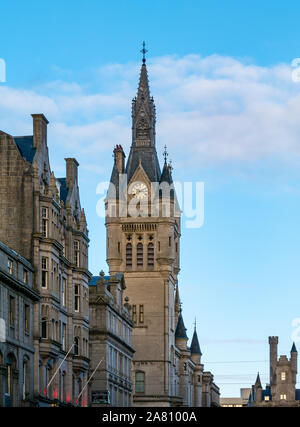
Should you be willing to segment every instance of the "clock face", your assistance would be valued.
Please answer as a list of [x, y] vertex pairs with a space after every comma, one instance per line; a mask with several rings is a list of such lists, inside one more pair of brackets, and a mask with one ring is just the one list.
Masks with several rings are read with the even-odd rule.
[[145, 200], [148, 196], [148, 191], [147, 187], [144, 183], [140, 182], [136, 182], [132, 187], [131, 194], [132, 194], [139, 200]]

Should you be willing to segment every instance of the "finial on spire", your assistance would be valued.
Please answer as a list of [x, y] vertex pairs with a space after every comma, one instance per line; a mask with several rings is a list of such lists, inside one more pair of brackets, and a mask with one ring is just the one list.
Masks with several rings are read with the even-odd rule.
[[148, 51], [145, 47], [145, 42], [144, 40], [142, 45], [143, 47], [140, 52], [143, 54], [143, 64], [147, 63], [146, 62], [146, 58], [145, 55]]
[[167, 147], [165, 144], [164, 149], [163, 155], [164, 157], [165, 163], [167, 163], [168, 152], [167, 151]]
[[196, 331], [196, 316], [195, 318], [194, 327], [194, 331]]

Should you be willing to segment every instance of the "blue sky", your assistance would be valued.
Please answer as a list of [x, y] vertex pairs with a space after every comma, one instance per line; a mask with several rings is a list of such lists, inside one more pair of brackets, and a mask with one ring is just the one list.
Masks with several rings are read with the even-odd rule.
[[259, 369], [264, 383], [268, 378], [268, 335], [280, 335], [279, 353], [284, 354], [290, 351], [293, 319], [300, 317], [299, 292], [300, 128], [300, 85], [291, 79], [291, 61], [300, 56], [298, 22], [300, 3], [295, 1], [265, 1], [263, 7], [259, 1], [156, 1], [76, 1], [26, 2], [19, 0], [1, 5], [0, 54], [7, 64], [7, 83], [0, 83], [0, 129], [15, 135], [32, 133], [31, 113], [43, 112], [50, 121], [48, 141], [52, 167], [57, 177], [64, 175], [64, 157], [76, 156], [80, 164], [81, 199], [87, 214], [91, 239], [90, 254], [90, 269], [96, 275], [102, 268], [107, 271], [105, 260], [105, 232], [103, 220], [96, 216], [96, 185], [110, 178], [113, 146], [120, 143], [128, 153], [130, 145], [130, 115], [131, 99], [135, 95], [139, 74], [141, 41], [146, 40], [149, 50], [147, 62], [151, 88], [157, 107], [157, 147], [160, 159], [165, 143], [173, 161], [175, 179], [181, 181], [203, 181], [205, 185], [205, 221], [203, 227], [196, 230], [183, 228], [180, 286], [185, 324], [191, 337], [195, 315], [206, 370], [212, 370], [224, 396], [238, 396], [240, 387], [251, 386]]

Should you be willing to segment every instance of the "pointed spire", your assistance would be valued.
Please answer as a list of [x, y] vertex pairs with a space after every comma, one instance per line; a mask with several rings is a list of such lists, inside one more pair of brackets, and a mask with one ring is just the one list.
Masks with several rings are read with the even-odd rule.
[[139, 82], [137, 97], [137, 104], [138, 104], [143, 101], [146, 100], [149, 102], [153, 101], [150, 97], [150, 93], [148, 76], [146, 64], [144, 62], [141, 67]]
[[182, 315], [182, 312], [181, 309], [179, 315], [176, 329], [175, 334], [175, 338], [183, 338], [187, 340], [188, 340], [188, 338], [186, 334], [186, 330], [187, 330], [185, 327]]
[[294, 341], [291, 349], [291, 353], [297, 353], [297, 350]]
[[258, 372], [255, 384], [256, 389], [257, 388], [262, 388], [260, 377], [259, 372]]
[[202, 355], [202, 354], [199, 343], [196, 328], [196, 322], [195, 320], [194, 331], [194, 332], [191, 344], [190, 351], [191, 349], [191, 354], [198, 354]]
[[155, 134], [156, 112], [153, 97], [150, 96], [149, 84], [146, 64], [144, 60], [141, 67], [137, 96], [132, 100], [132, 145], [126, 166], [126, 170], [128, 182], [130, 181], [140, 164], [139, 159], [141, 159], [142, 166], [147, 176], [151, 182], [159, 182], [161, 176], [161, 172], [155, 147]]

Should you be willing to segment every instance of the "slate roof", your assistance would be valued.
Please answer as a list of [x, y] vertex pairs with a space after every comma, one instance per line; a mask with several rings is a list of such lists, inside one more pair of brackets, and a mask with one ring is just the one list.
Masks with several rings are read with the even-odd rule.
[[102, 277], [107, 283], [110, 278], [110, 276], [92, 276], [89, 283], [89, 286], [96, 286], [97, 284], [97, 283], [101, 277]]
[[258, 387], [262, 388], [260, 377], [258, 372], [255, 384], [256, 387]]
[[196, 330], [195, 328], [194, 332], [190, 349], [191, 350], [191, 354], [198, 354], [202, 355], [202, 354], [199, 343]]
[[66, 182], [66, 178], [58, 178], [58, 182], [59, 181], [61, 186], [60, 189], [60, 198], [64, 203], [65, 205], [68, 194], [68, 188]]
[[153, 182], [160, 182], [161, 172], [160, 167], [155, 147], [152, 146], [148, 147], [138, 147], [132, 146], [128, 159], [126, 167], [127, 178], [129, 182], [137, 169], [141, 159], [141, 164], [150, 181]]
[[112, 278], [110, 277], [115, 277], [120, 280], [122, 280], [124, 276], [123, 275], [122, 273], [117, 273], [113, 276], [108, 275], [100, 276], [92, 276], [89, 282], [89, 286], [96, 286], [100, 278], [102, 278], [107, 282]]
[[188, 339], [187, 335], [186, 334], [186, 329], [183, 320], [182, 314], [180, 312], [178, 319], [177, 325], [175, 333], [175, 338], [183, 338]]
[[162, 173], [160, 178], [160, 182], [167, 182], [168, 184], [172, 184], [173, 182], [172, 176], [171, 173], [170, 167], [165, 161]]
[[291, 354], [293, 352], [297, 352], [297, 350], [294, 342], [293, 341], [292, 349], [291, 350]]
[[27, 161], [31, 163], [32, 163], [34, 157], [36, 152], [36, 148], [34, 148], [33, 143], [33, 136], [13, 136], [14, 140], [23, 158]]

